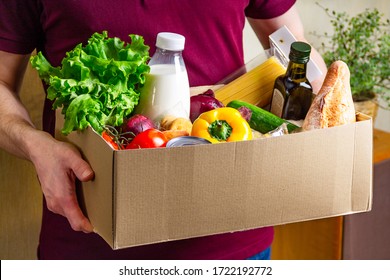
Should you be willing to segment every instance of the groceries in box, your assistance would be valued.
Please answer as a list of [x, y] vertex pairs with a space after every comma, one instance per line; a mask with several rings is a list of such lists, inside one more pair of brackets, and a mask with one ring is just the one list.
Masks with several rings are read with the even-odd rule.
[[[172, 145], [168, 148], [138, 149], [121, 150], [110, 147], [100, 134], [90, 128], [64, 136], [58, 128], [57, 138], [74, 143], [80, 149], [95, 171], [95, 179], [82, 185], [80, 197], [85, 212], [97, 231], [112, 248], [116, 249], [167, 241], [230, 232], [369, 211], [372, 204], [372, 123], [370, 118], [356, 111], [354, 120], [331, 127], [324, 125], [320, 118], [316, 128], [297, 133], [292, 132], [301, 130], [297, 125], [273, 115], [263, 108], [270, 104], [275, 77], [285, 73], [285, 68], [276, 56], [258, 56], [256, 66], [241, 71], [239, 75], [216, 86], [193, 89], [193, 95], [212, 89], [216, 99], [224, 105], [214, 109], [216, 114], [210, 113], [202, 119], [210, 124], [195, 128], [203, 133], [196, 137], [211, 134], [220, 137], [218, 144]], [[191, 135], [195, 125], [186, 118], [176, 121], [166, 115], [166, 128], [154, 127], [163, 131], [187, 131], [187, 135]], [[244, 137], [245, 120], [253, 131], [259, 129], [260, 137], [241, 138], [242, 141], [227, 141], [231, 135]], [[231, 108], [249, 107], [251, 113], [238, 118], [227, 112], [218, 111], [227, 105]], [[344, 68], [336, 64], [329, 75], [328, 82]], [[313, 111], [330, 119], [329, 111], [321, 112], [314, 101]], [[282, 137], [262, 137], [276, 129]], [[325, 91], [317, 97], [332, 99], [335, 95]], [[59, 129], [64, 122], [63, 116], [58, 111], [57, 118]], [[335, 89], [341, 85], [333, 83]], [[229, 117], [219, 117], [225, 113]], [[339, 111], [338, 115], [346, 115]]]

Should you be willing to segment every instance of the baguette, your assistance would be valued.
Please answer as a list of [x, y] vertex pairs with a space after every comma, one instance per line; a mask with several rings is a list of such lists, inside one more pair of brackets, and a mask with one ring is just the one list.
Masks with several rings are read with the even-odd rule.
[[329, 68], [323, 84], [319, 92], [314, 99], [310, 108], [306, 116], [302, 126], [303, 130], [310, 130], [331, 127], [356, 122], [356, 115], [352, 98], [350, 83], [350, 73], [347, 64], [342, 61], [334, 61]]

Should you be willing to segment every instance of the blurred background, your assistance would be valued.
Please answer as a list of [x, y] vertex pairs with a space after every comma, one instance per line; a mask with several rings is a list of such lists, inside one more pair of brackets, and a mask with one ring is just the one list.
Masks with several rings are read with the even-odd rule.
[[[42, 197], [33, 166], [28, 162], [16, 158], [0, 150], [0, 180], [1, 184], [0, 191], [0, 259], [35, 259], [40, 227], [42, 203]], [[318, 38], [311, 33], [315, 31], [320, 34], [332, 31], [329, 19], [323, 10], [312, 0], [298, 0], [298, 6], [306, 32], [306, 37], [314, 47], [318, 48], [321, 44]], [[41, 127], [41, 114], [44, 95], [41, 84], [35, 72], [28, 68], [22, 91], [22, 99], [27, 106], [34, 122], [37, 127]], [[386, 0], [353, 0], [347, 1], [323, 0], [317, 2], [331, 10], [344, 11], [352, 15], [363, 11], [367, 8], [375, 7], [389, 18], [390, 14], [390, 2]], [[245, 60], [249, 61], [263, 51], [250, 27], [247, 25], [244, 30], [245, 42], [244, 41]], [[375, 128], [390, 132], [390, 112], [380, 109], [375, 124]]]

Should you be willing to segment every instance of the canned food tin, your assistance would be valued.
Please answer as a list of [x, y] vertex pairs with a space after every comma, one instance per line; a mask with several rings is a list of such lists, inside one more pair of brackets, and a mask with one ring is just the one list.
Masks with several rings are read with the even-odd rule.
[[196, 145], [207, 144], [211, 144], [211, 142], [203, 138], [191, 136], [181, 136], [172, 139], [167, 142], [166, 147], [176, 147], [185, 146]]

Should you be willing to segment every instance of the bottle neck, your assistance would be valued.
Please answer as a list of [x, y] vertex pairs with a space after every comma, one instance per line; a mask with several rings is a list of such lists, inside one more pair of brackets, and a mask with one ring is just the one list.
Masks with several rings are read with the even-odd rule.
[[164, 55], [181, 55], [182, 53], [182, 51], [178, 50], [175, 51], [164, 49], [157, 47], [156, 48], [156, 53], [158, 53]]
[[156, 50], [149, 63], [149, 65], [158, 64], [175, 64], [179, 63], [184, 65], [183, 59], [182, 56], [182, 51], [172, 51], [164, 49], [158, 48], [157, 46]]
[[307, 64], [308, 63], [300, 63], [294, 62], [290, 60], [286, 72], [286, 76], [292, 79], [293, 80], [299, 81], [302, 80], [306, 80]]

